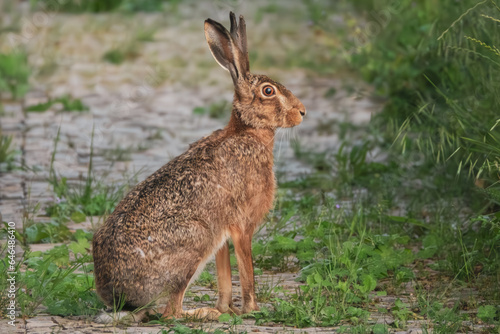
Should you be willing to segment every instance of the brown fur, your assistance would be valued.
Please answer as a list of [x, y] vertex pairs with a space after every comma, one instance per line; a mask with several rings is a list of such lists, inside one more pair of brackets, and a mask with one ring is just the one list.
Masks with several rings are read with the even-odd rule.
[[[240, 16], [239, 26], [231, 12], [231, 33], [218, 23], [209, 19], [205, 23], [205, 31], [210, 48], [216, 60], [231, 73], [235, 87], [232, 115], [228, 126], [192, 144], [185, 153], [172, 160], [134, 188], [118, 205], [102, 227], [96, 232], [93, 242], [94, 269], [97, 292], [107, 305], [112, 305], [125, 297], [126, 309], [133, 309], [154, 302], [165, 303], [164, 316], [180, 316], [186, 314], [202, 317], [227, 312], [241, 312], [232, 306], [231, 273], [227, 240], [229, 235], [233, 241], [239, 269], [243, 300], [242, 313], [258, 310], [255, 296], [251, 244], [253, 233], [273, 205], [275, 182], [273, 170], [273, 146], [276, 127], [293, 127], [301, 122], [306, 110], [301, 102], [283, 86], [263, 75], [254, 75], [249, 72], [244, 19]], [[182, 312], [182, 301], [186, 288], [208, 259], [215, 254], [220, 298], [215, 309], [204, 309]], [[270, 84], [277, 92], [271, 97], [264, 96], [262, 89]]]

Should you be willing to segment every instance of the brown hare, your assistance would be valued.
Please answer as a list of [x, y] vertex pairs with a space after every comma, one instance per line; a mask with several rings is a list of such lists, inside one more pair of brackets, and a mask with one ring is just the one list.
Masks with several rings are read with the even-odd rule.
[[[155, 304], [166, 305], [162, 316], [169, 317], [191, 316], [214, 319], [222, 313], [233, 312], [239, 314], [258, 310], [255, 293], [251, 246], [253, 234], [273, 205], [276, 182], [273, 170], [273, 147], [276, 128], [300, 125], [306, 112], [303, 104], [285, 87], [265, 76], [250, 74], [245, 21], [241, 15], [237, 24], [235, 14], [230, 12], [230, 33], [219, 23], [207, 18], [204, 25], [205, 35], [210, 49], [216, 61], [231, 74], [235, 89], [231, 117], [227, 126], [192, 144], [187, 151], [169, 162], [129, 192], [94, 236], [93, 243], [94, 270], [97, 293], [108, 306], [122, 303], [124, 311]], [[185, 292], [213, 255], [215, 254], [219, 297], [215, 308], [204, 308], [183, 312], [182, 303]], [[242, 293], [242, 310], [235, 308], [232, 303], [232, 286], [228, 240], [231, 236], [238, 264]]]

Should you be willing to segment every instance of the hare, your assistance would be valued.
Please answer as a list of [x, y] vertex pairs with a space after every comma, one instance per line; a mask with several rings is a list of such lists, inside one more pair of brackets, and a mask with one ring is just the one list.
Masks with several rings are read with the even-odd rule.
[[[130, 191], [119, 204], [93, 238], [94, 273], [97, 293], [108, 306], [121, 302], [125, 311], [153, 304], [165, 305], [163, 317], [191, 316], [214, 319], [222, 313], [233, 312], [239, 314], [259, 310], [256, 300], [251, 245], [253, 234], [273, 205], [276, 184], [273, 169], [273, 149], [275, 132], [278, 127], [292, 127], [301, 123], [306, 113], [304, 105], [285, 87], [265, 76], [250, 74], [245, 21], [241, 15], [237, 24], [235, 14], [230, 12], [230, 33], [218, 22], [207, 18], [204, 25], [205, 34], [210, 50], [218, 64], [230, 72], [235, 91], [230, 119], [227, 126], [192, 144], [186, 152], [170, 161]], [[218, 301], [215, 308], [205, 308], [183, 311], [182, 303], [185, 292], [213, 255], [215, 255], [218, 285]], [[238, 264], [242, 294], [242, 310], [233, 307], [230, 260], [228, 238], [232, 239]]]

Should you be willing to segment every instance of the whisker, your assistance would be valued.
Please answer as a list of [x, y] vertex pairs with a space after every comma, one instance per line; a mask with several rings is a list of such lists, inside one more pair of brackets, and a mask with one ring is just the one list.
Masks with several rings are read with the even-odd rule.
[[281, 147], [283, 140], [283, 134], [284, 132], [282, 128], [279, 128], [276, 134], [280, 133], [279, 143], [278, 148], [278, 154], [276, 160], [278, 162], [280, 158], [281, 154]]

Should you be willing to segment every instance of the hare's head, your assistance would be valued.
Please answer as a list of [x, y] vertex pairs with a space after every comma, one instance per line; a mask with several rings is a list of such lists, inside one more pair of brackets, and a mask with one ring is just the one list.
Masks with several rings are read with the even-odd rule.
[[205, 35], [211, 51], [219, 65], [230, 72], [235, 88], [235, 94], [232, 113], [247, 125], [256, 128], [292, 127], [301, 123], [306, 112], [303, 104], [287, 89], [282, 85], [263, 75], [251, 74], [249, 70], [249, 61], [247, 48], [246, 27], [244, 19], [241, 15], [237, 24], [234, 13], [230, 12], [231, 25], [230, 32], [221, 24], [210, 19], [205, 20]]

